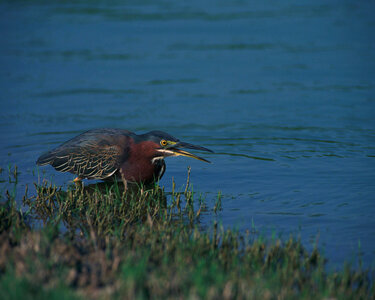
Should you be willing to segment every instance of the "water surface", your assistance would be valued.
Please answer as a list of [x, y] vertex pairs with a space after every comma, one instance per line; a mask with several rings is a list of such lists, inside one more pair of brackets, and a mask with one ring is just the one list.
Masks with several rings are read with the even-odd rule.
[[[224, 226], [234, 226], [242, 230], [254, 226], [260, 234], [287, 236], [291, 233], [299, 235], [308, 247], [317, 242], [334, 267], [360, 253], [367, 265], [373, 265], [375, 250], [375, 41], [373, 37], [375, 30], [374, 3], [370, 1], [290, 1], [281, 2], [209, 1], [191, 1], [187, 4], [170, 1], [71, 1], [10, 1], [0, 3], [0, 105], [0, 165], [17, 164], [20, 171], [19, 193], [29, 184], [37, 180], [35, 161], [41, 153], [88, 129], [102, 127], [118, 127], [141, 133], [155, 129], [163, 130], [183, 140], [213, 149], [217, 153], [204, 155], [214, 163], [208, 164], [183, 158], [172, 158], [167, 160], [167, 171], [161, 183], [170, 188], [172, 175], [178, 186], [185, 182], [187, 165], [191, 165], [194, 190], [204, 194], [208, 202], [214, 202], [219, 190], [223, 193], [223, 210], [218, 216]], [[60, 185], [74, 178], [72, 174], [60, 174], [47, 166], [43, 175]], [[212, 216], [206, 215], [202, 222], [212, 223]]]

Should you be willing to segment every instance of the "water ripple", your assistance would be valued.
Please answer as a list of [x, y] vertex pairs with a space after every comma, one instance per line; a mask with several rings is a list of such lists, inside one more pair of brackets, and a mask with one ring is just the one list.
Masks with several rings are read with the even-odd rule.
[[48, 91], [40, 93], [36, 93], [32, 94], [32, 96], [37, 97], [52, 97], [67, 96], [72, 95], [89, 94], [98, 95], [102, 94], [107, 95], [114, 95], [137, 94], [143, 94], [146, 92], [145, 91], [134, 89], [116, 89], [96, 88], [78, 88], [74, 89], [68, 89], [60, 90]]

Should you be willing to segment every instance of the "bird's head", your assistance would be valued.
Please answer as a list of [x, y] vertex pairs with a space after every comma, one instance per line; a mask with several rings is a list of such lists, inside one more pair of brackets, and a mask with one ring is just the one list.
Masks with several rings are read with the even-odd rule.
[[209, 161], [201, 157], [195, 155], [189, 152], [183, 150], [180, 148], [185, 148], [197, 150], [205, 151], [213, 153], [213, 151], [204, 147], [183, 142], [172, 136], [167, 133], [160, 131], [152, 131], [140, 136], [145, 140], [153, 142], [155, 145], [155, 158], [162, 158], [172, 156], [184, 156], [194, 158], [206, 162], [210, 163]]

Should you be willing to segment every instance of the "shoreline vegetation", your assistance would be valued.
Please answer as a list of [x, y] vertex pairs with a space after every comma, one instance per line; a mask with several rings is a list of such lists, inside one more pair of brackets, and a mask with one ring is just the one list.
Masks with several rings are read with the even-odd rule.
[[9, 188], [17, 184], [17, 169], [9, 169], [9, 178], [5, 184], [9, 189], [2, 192], [0, 200], [0, 292], [2, 299], [201, 299], [375, 299], [375, 290], [371, 272], [360, 267], [353, 269], [347, 264], [339, 272], [326, 272], [325, 260], [317, 249], [308, 252], [298, 239], [268, 241], [255, 236], [249, 231], [242, 233], [232, 229], [225, 229], [215, 222], [203, 229], [200, 223], [201, 215], [221, 210], [221, 196], [219, 192], [217, 203], [211, 208], [191, 190], [188, 177], [185, 188], [178, 192], [173, 182], [171, 193], [156, 185], [151, 187], [135, 187], [124, 193], [121, 183], [100, 183], [88, 186], [72, 185], [65, 190], [45, 181], [33, 185], [33, 196], [29, 196], [27, 187], [20, 206], [19, 199]]

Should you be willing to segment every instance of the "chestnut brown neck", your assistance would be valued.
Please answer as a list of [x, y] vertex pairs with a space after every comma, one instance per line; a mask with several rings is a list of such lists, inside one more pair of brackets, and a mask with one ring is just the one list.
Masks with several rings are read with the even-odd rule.
[[154, 142], [150, 141], [143, 141], [135, 144], [133, 140], [129, 148], [131, 149], [130, 154], [128, 160], [121, 165], [120, 170], [126, 180], [133, 182], [150, 182], [154, 180], [157, 176], [158, 171], [154, 164], [152, 160], [156, 157], [157, 153], [155, 149], [160, 146]]

